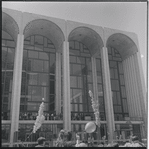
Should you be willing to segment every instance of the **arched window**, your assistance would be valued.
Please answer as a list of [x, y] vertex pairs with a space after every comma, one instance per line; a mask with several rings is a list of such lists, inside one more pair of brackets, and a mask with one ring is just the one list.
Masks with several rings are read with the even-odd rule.
[[21, 94], [20, 111], [20, 119], [36, 119], [36, 116], [39, 109], [39, 105], [41, 104], [42, 100], [42, 98], [44, 98], [45, 106], [45, 111], [44, 109], [46, 119], [50, 119], [51, 114], [54, 114], [55, 110], [55, 69], [56, 53], [55, 48], [53, 44], [48, 38], [38, 35], [32, 35], [34, 36], [27, 37], [24, 41], [23, 61], [22, 74]]
[[14, 64], [15, 48], [15, 43], [13, 39], [7, 32], [3, 31], [2, 32], [2, 119], [5, 120], [10, 120], [11, 101], [12, 90], [13, 74]]
[[69, 55], [70, 61], [70, 87], [71, 113], [71, 119], [74, 120], [84, 120], [85, 116], [89, 116], [92, 118], [94, 118], [93, 110], [91, 105], [91, 101], [89, 96], [88, 91], [91, 90], [93, 91], [92, 69], [91, 64], [91, 56], [90, 52], [85, 45], [77, 41], [71, 41], [69, 42], [70, 48], [69, 46], [70, 53], [70, 57]]
[[112, 94], [113, 103], [114, 111], [114, 116], [115, 120], [124, 120], [124, 117], [128, 117], [129, 115], [127, 101], [125, 86], [124, 79], [124, 75], [122, 61], [121, 57], [118, 51], [111, 47], [109, 47], [108, 50], [109, 63], [110, 71], [111, 84]]

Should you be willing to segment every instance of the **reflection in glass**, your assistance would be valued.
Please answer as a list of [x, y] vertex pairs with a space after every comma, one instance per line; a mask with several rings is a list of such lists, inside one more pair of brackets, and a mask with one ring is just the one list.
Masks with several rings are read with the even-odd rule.
[[14, 63], [15, 49], [15, 43], [11, 36], [7, 33], [4, 31], [2, 31], [2, 38], [3, 42], [2, 47], [2, 85], [1, 83], [2, 87], [2, 120], [10, 120], [10, 115], [11, 99], [12, 90], [13, 74]]
[[126, 93], [125, 92], [125, 87], [124, 78], [123, 67], [121, 57], [119, 53], [113, 48], [109, 48], [108, 50], [108, 54], [109, 58], [111, 56], [112, 59], [109, 60], [110, 73], [111, 79], [111, 87], [113, 95], [112, 97], [113, 99], [114, 114], [115, 120], [124, 120], [124, 118], [127, 114], [127, 117], [129, 114], [127, 109], [128, 109]]
[[[20, 109], [20, 119], [24, 119], [28, 120], [33, 119], [35, 118], [34, 114], [38, 112], [39, 108], [39, 106], [42, 102], [42, 98], [44, 98], [45, 106], [45, 115], [50, 115], [55, 113], [55, 67], [56, 55], [53, 43], [48, 39], [45, 37], [39, 35], [35, 35], [29, 37], [25, 39], [24, 45], [23, 60], [23, 67], [21, 91], [21, 98], [25, 98], [27, 102], [21, 102]], [[46, 117], [47, 120], [51, 119], [50, 116]], [[46, 49], [45, 51], [43, 50]]]

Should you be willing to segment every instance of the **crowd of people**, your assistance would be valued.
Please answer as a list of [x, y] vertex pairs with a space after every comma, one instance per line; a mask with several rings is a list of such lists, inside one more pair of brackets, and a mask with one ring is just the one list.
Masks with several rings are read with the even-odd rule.
[[[61, 130], [58, 135], [58, 138], [57, 139], [54, 147], [147, 147], [141, 142], [140, 142], [138, 137], [136, 136], [131, 136], [129, 140], [129, 141], [126, 142], [122, 145], [121, 145], [117, 142], [115, 142], [107, 144], [107, 143], [103, 141], [96, 145], [95, 146], [94, 141], [91, 136], [90, 134], [88, 140], [81, 140], [80, 138], [80, 134], [78, 133], [76, 133], [76, 139], [74, 140], [72, 140], [72, 135], [70, 131], [62, 130]], [[38, 141], [38, 145], [34, 147], [51, 147], [46, 143], [46, 139], [44, 137], [40, 137], [39, 139], [38, 137], [37, 143]]]

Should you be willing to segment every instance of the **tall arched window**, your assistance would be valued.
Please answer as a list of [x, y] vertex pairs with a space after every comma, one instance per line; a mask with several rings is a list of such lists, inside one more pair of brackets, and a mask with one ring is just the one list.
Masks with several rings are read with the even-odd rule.
[[44, 110], [46, 118], [49, 119], [50, 115], [55, 113], [55, 69], [56, 53], [55, 48], [53, 44], [48, 38], [38, 35], [34, 35], [25, 39], [24, 44], [23, 59], [22, 76], [21, 93], [20, 114], [20, 119], [35, 119], [40, 105], [42, 101], [42, 98], [44, 98], [45, 106], [45, 110]]
[[15, 43], [13, 39], [7, 32], [3, 31], [2, 32], [2, 119], [5, 120], [10, 120], [11, 101], [12, 88], [13, 76], [14, 63], [15, 49]]
[[73, 120], [84, 120], [85, 116], [91, 116], [91, 118], [94, 118], [93, 110], [92, 109], [91, 102], [90, 98], [88, 94], [88, 91], [91, 90], [93, 91], [92, 69], [91, 64], [91, 56], [90, 52], [85, 45], [77, 41], [71, 41], [69, 42], [70, 48], [69, 46], [70, 52], [70, 87], [71, 113], [72, 113], [71, 118]]
[[125, 90], [124, 75], [122, 61], [121, 57], [118, 51], [111, 47], [109, 47], [108, 50], [109, 63], [110, 71], [111, 83], [112, 95], [114, 111], [114, 116], [115, 120], [124, 120], [124, 118], [129, 116], [127, 101], [126, 92]]

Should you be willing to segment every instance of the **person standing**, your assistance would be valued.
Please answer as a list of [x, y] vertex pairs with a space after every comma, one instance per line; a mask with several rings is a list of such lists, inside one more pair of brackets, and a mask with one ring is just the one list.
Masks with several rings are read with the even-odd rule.
[[37, 139], [38, 145], [34, 147], [45, 147], [45, 143], [46, 139], [43, 137], [41, 137]]

